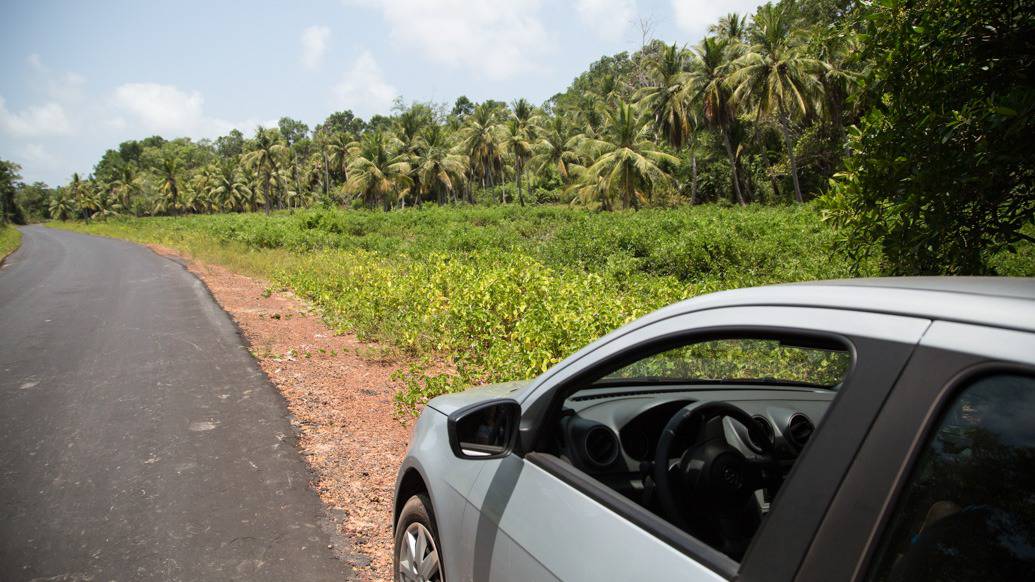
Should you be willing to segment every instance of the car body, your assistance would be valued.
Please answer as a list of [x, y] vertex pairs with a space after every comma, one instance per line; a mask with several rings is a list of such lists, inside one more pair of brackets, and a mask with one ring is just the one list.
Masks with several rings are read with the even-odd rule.
[[[433, 536], [437, 567], [429, 577], [452, 582], [514, 580], [833, 580], [898, 579], [918, 567], [909, 547], [889, 550], [898, 537], [920, 547], [950, 523], [973, 523], [1002, 510], [958, 499], [926, 499], [918, 511], [905, 506], [913, 489], [933, 490], [930, 475], [958, 465], [962, 474], [982, 452], [972, 441], [988, 431], [987, 423], [1013, 413], [1009, 454], [1035, 457], [1035, 399], [1027, 396], [1028, 379], [1035, 378], [1035, 280], [986, 278], [895, 278], [800, 283], [720, 292], [673, 304], [614, 331], [573, 354], [534, 380], [488, 386], [432, 399], [419, 418], [399, 474], [395, 504], [397, 579], [424, 579], [405, 550], [411, 499], [429, 506], [426, 533]], [[836, 386], [745, 382], [638, 383], [624, 388], [610, 376], [617, 368], [689, 346], [758, 338], [791, 348], [832, 344], [850, 360]], [[705, 424], [721, 432], [723, 445], [752, 462], [752, 442], [770, 439], [767, 475], [778, 484], [739, 498], [737, 504], [750, 503], [752, 517], [731, 532], [709, 529], [723, 544], [704, 542], [676, 518], [696, 519], [687, 504], [721, 505], [718, 482], [705, 487], [685, 475], [705, 446]], [[709, 408], [674, 463], [670, 454], [651, 456], [680, 422], [669, 414]], [[975, 403], [959, 400], [986, 382], [1008, 383], [1009, 403], [996, 401], [975, 414]], [[1006, 573], [1035, 573], [1032, 531], [1020, 525], [1018, 561], [1004, 561]], [[668, 517], [656, 508], [666, 479], [670, 496], [688, 495]], [[749, 413], [761, 429], [721, 414], [723, 402]], [[464, 423], [499, 427], [489, 436], [464, 437]], [[737, 487], [741, 469], [715, 473]], [[1035, 502], [1019, 498], [1011, 507], [1025, 515]], [[465, 447], [464, 440], [496, 443], [484, 450]], [[1026, 465], [998, 464], [1004, 471], [1031, 469]], [[930, 459], [934, 445], [951, 457]], [[901, 512], [914, 512], [909, 528]], [[591, 451], [587, 431], [598, 436]]]

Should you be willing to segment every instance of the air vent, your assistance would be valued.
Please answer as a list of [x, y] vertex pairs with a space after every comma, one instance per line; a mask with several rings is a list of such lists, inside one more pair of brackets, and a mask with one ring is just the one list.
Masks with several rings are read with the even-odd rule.
[[799, 450], [803, 448], [813, 433], [815, 428], [813, 424], [808, 418], [801, 414], [795, 414], [789, 421], [787, 427], [785, 436], [787, 441], [794, 447]]
[[605, 467], [614, 462], [618, 455], [619, 445], [616, 435], [609, 429], [603, 426], [597, 426], [592, 428], [586, 433], [585, 442], [585, 452], [587, 460], [600, 467]]
[[750, 431], [749, 436], [754, 440], [757, 436], [764, 439], [764, 443], [756, 443], [756, 445], [767, 445], [771, 447], [775, 442], [775, 433], [771, 423], [764, 417], [759, 416], [754, 416], [753, 419], [757, 427], [757, 431]]

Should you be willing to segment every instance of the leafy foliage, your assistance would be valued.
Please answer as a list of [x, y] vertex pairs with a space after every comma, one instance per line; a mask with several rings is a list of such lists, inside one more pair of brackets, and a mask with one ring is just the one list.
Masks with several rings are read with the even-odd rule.
[[842, 277], [849, 273], [850, 261], [831, 250], [835, 236], [811, 207], [734, 209], [706, 206], [668, 210], [604, 213], [569, 208], [508, 206], [485, 208], [425, 208], [394, 212], [315, 210], [270, 215], [247, 214], [104, 221], [76, 228], [178, 247], [222, 260], [230, 252], [236, 261], [271, 255], [258, 272], [316, 303], [334, 326], [396, 346], [419, 358], [446, 359], [453, 372], [445, 375], [433, 365], [399, 373], [410, 388], [399, 396], [408, 411], [436, 392], [477, 383], [532, 377], [592, 340], [637, 317], [681, 299], [716, 290], [768, 283]]
[[914, 2], [876, 0], [865, 13], [865, 57], [873, 63], [871, 75], [866, 79], [866, 99], [872, 106], [850, 138], [851, 154], [826, 204], [835, 223], [846, 227], [845, 247], [859, 254], [870, 250], [874, 241], [880, 242], [886, 272], [894, 274], [985, 274], [993, 271], [992, 255], [1022, 240], [1034, 240], [1022, 230], [1035, 218], [1035, 154], [1030, 143], [1035, 131], [1033, 112], [1035, 105], [1035, 6], [1028, 2], [991, 2], [979, 0], [926, 0]]

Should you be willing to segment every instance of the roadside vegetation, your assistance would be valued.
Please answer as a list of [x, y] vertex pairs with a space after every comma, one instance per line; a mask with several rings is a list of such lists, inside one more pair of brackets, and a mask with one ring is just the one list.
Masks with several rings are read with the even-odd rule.
[[1035, 154], [1030, 146], [1035, 91], [1029, 74], [1035, 64], [1035, 4], [984, 0], [873, 0], [780, 0], [746, 15], [728, 14], [711, 26], [706, 37], [673, 44], [645, 40], [639, 50], [601, 57], [564, 90], [539, 105], [522, 98], [475, 103], [462, 95], [450, 103], [397, 102], [390, 114], [361, 119], [348, 110], [335, 112], [313, 127], [288, 117], [248, 135], [236, 130], [210, 141], [154, 136], [122, 143], [104, 153], [89, 176], [75, 174], [66, 185], [21, 184], [15, 199], [29, 219], [96, 220], [114, 216], [175, 215], [264, 211], [318, 206], [395, 210], [413, 206], [484, 203], [515, 204], [568, 203], [591, 209], [610, 210], [720, 203], [736, 205], [788, 205], [819, 199], [824, 217], [839, 226], [839, 247], [861, 262], [866, 254], [877, 257], [883, 274], [990, 274], [997, 271], [990, 258], [1022, 241], [1034, 242], [1028, 228], [1035, 213]]
[[21, 234], [17, 229], [5, 224], [0, 224], [0, 262], [20, 246]]
[[[707, 205], [688, 208], [606, 213], [562, 207], [469, 207], [412, 209], [398, 212], [315, 210], [277, 213], [130, 219], [65, 223], [66, 228], [179, 248], [202, 260], [216, 262], [271, 280], [316, 304], [335, 328], [395, 346], [415, 364], [398, 375], [406, 386], [397, 398], [404, 411], [415, 411], [429, 396], [475, 383], [532, 377], [590, 341], [635, 318], [676, 301], [710, 291], [769, 283], [843, 277], [856, 272], [848, 258], [833, 248], [835, 236], [812, 206], [735, 208]], [[876, 272], [873, 264], [861, 267], [864, 273]]]
[[335, 327], [395, 345], [415, 358], [414, 368], [399, 374], [408, 387], [399, 402], [410, 410], [430, 395], [471, 383], [531, 376], [592, 339], [651, 309], [708, 291], [768, 283], [867, 275], [1035, 275], [1035, 151], [1027, 144], [1034, 132], [1035, 3], [980, 0], [783, 0], [761, 6], [753, 15], [724, 15], [701, 40], [672, 44], [645, 40], [638, 51], [601, 57], [565, 89], [539, 105], [522, 98], [475, 103], [462, 95], [449, 104], [398, 101], [390, 114], [361, 119], [348, 110], [335, 112], [314, 127], [288, 117], [248, 135], [236, 130], [210, 141], [156, 136], [124, 142], [104, 153], [89, 176], [75, 175], [62, 187], [21, 183], [16, 166], [7, 163], [4, 208], [26, 220], [56, 220], [78, 230], [165, 244], [275, 282], [318, 304]]

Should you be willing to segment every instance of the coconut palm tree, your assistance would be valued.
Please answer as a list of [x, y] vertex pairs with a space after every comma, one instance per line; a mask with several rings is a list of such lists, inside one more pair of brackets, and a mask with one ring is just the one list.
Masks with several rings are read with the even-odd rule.
[[733, 50], [729, 41], [716, 37], [707, 37], [693, 49], [688, 76], [692, 97], [701, 109], [703, 123], [720, 136], [731, 166], [732, 178], [737, 203], [742, 205], [746, 204], [741, 185], [738, 169], [738, 160], [730, 136], [736, 117], [728, 82], [728, 76], [730, 72], [730, 57]]
[[[355, 142], [351, 136], [342, 132], [338, 132], [325, 139], [325, 158], [324, 163], [328, 166], [330, 175], [337, 175], [341, 177], [342, 181], [347, 181], [348, 177], [348, 166], [350, 155], [350, 148]], [[330, 185], [330, 180], [328, 176], [328, 188]]]
[[743, 40], [747, 32], [746, 17], [733, 12], [731, 12], [719, 18], [716, 24], [709, 25], [708, 29], [708, 33], [730, 42], [739, 42]]
[[503, 134], [503, 145], [513, 161], [515, 186], [520, 205], [524, 206], [524, 194], [522, 190], [522, 181], [525, 165], [532, 156], [532, 144], [527, 127], [516, 116], [506, 121]]
[[166, 211], [170, 211], [174, 214], [178, 212], [180, 204], [180, 176], [182, 169], [182, 165], [180, 159], [174, 155], [165, 155], [160, 159], [157, 170], [160, 181], [160, 192], [167, 202], [162, 206]]
[[77, 212], [77, 207], [72, 196], [69, 191], [71, 185], [66, 189], [61, 189], [55, 197], [50, 202], [48, 207], [50, 218], [63, 221], [74, 218]]
[[243, 156], [242, 161], [245, 166], [257, 172], [262, 184], [263, 198], [266, 215], [271, 212], [271, 184], [274, 179], [274, 175], [278, 170], [278, 161], [286, 152], [286, 147], [279, 142], [279, 133], [272, 130], [267, 130], [261, 127], [257, 128], [254, 144], [254, 148]]
[[648, 112], [659, 136], [675, 149], [683, 148], [692, 129], [690, 121], [692, 110], [690, 100], [692, 93], [691, 78], [686, 72], [689, 67], [689, 59], [687, 53], [674, 44], [664, 48], [657, 57], [648, 64], [648, 86], [640, 90], [637, 96], [639, 104]]
[[251, 197], [250, 186], [243, 180], [232, 161], [226, 159], [222, 164], [210, 166], [207, 183], [208, 195], [223, 211], [244, 210], [246, 201]]
[[542, 173], [547, 167], [555, 167], [565, 184], [570, 183], [571, 172], [570, 165], [578, 163], [579, 159], [575, 149], [578, 138], [561, 115], [555, 115], [548, 120], [545, 126], [538, 130], [539, 138], [533, 145], [533, 156], [529, 162], [530, 166], [538, 173]]
[[813, 112], [822, 93], [820, 79], [823, 69], [823, 64], [803, 51], [804, 40], [787, 5], [766, 4], [760, 7], [749, 30], [750, 44], [745, 53], [733, 63], [729, 81], [734, 88], [732, 97], [735, 102], [744, 104], [753, 109], [756, 122], [773, 121], [781, 131], [787, 154], [797, 202], [803, 202], [793, 145], [792, 124]]
[[[668, 187], [671, 183], [671, 176], [659, 166], [664, 163], [677, 164], [677, 158], [660, 150], [652, 140], [652, 129], [649, 117], [631, 104], [619, 101], [614, 111], [609, 112], [600, 136], [583, 140], [582, 146], [594, 160], [586, 170], [583, 180], [597, 188], [603, 187], [607, 192], [615, 194], [625, 207], [639, 208], [640, 204], [648, 201], [657, 190]], [[602, 187], [599, 180], [605, 180]]]
[[380, 202], [385, 211], [389, 210], [397, 197], [404, 196], [412, 183], [409, 176], [410, 168], [405, 155], [398, 153], [399, 141], [389, 134], [381, 131], [367, 133], [362, 140], [353, 146], [350, 164], [350, 178], [345, 187], [352, 194], [360, 196], [367, 207], [374, 207]]
[[438, 125], [432, 125], [424, 129], [422, 138], [423, 144], [414, 161], [414, 169], [422, 194], [432, 194], [440, 204], [449, 201], [449, 199], [463, 183], [467, 172], [466, 157], [450, 147], [444, 128]]
[[140, 191], [140, 186], [137, 169], [134, 164], [128, 163], [119, 166], [113, 179], [109, 186], [112, 192], [119, 200], [122, 211], [128, 213], [131, 207], [131, 198]]
[[[502, 145], [502, 132], [498, 117], [497, 109], [489, 103], [482, 103], [477, 106], [459, 133], [460, 142], [459, 147], [469, 158], [469, 166], [473, 174], [480, 180], [483, 187], [495, 185], [497, 177], [503, 174]], [[500, 202], [506, 203], [505, 194]]]

